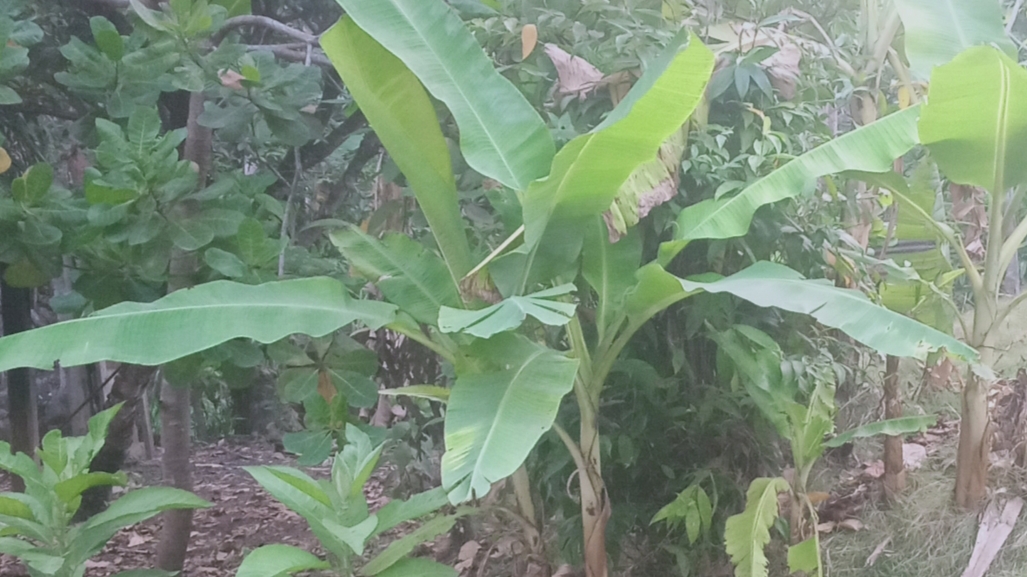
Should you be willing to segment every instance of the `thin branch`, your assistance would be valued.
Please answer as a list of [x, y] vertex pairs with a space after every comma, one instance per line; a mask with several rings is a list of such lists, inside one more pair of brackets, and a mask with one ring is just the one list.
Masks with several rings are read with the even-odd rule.
[[587, 471], [586, 463], [580, 448], [577, 443], [562, 426], [554, 421], [552, 428], [564, 443], [571, 455], [580, 474], [582, 472]]
[[[302, 63], [307, 61], [307, 53], [292, 49], [287, 45], [261, 45], [247, 45], [247, 51], [267, 51], [284, 60]], [[334, 68], [333, 64], [324, 54], [321, 50], [312, 52], [309, 62], [325, 68]], [[309, 47], [310, 45], [304, 45]]]
[[295, 39], [306, 44], [315, 44], [318, 40], [317, 36], [308, 33], [291, 27], [269, 17], [252, 15], [243, 15], [228, 19], [217, 33], [212, 36], [211, 41], [214, 45], [218, 45], [228, 33], [234, 29], [246, 26], [252, 26], [261, 27]]
[[1005, 320], [1008, 315], [1027, 299], [1027, 291], [1022, 292], [1006, 305], [1001, 308], [998, 312], [992, 327], [996, 326]]

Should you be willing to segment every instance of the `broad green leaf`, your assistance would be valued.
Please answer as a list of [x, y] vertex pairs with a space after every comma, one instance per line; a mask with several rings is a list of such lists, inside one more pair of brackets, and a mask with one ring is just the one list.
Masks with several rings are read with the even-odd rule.
[[642, 247], [641, 236], [635, 231], [630, 231], [614, 244], [609, 240], [605, 227], [600, 219], [595, 219], [586, 231], [585, 240], [582, 253], [582, 275], [596, 293], [596, 323], [600, 342], [608, 334], [616, 330], [624, 313], [624, 301], [631, 288], [635, 285], [635, 274], [638, 270], [642, 259]]
[[102, 472], [90, 472], [92, 473], [81, 474], [60, 482], [54, 486], [55, 493], [60, 499], [66, 503], [70, 503], [84, 492], [90, 488], [98, 486], [125, 486], [127, 483], [127, 477], [125, 473], [121, 472], [114, 474]]
[[[714, 54], [695, 37], [682, 32], [647, 70], [620, 104], [609, 115], [606, 120], [589, 133], [579, 136], [563, 147], [555, 157], [548, 177], [533, 183], [524, 194], [524, 246], [528, 251], [547, 250], [547, 246], [540, 246], [543, 235], [549, 227], [579, 229], [583, 219], [599, 215], [610, 207], [622, 185], [639, 166], [654, 159], [661, 145], [685, 123], [700, 101], [714, 65]], [[525, 281], [536, 257], [532, 254], [528, 258], [524, 271]]]
[[388, 568], [376, 574], [377, 577], [457, 577], [458, 573], [455, 569], [441, 564], [430, 559], [420, 558], [405, 558], [399, 560]]
[[674, 501], [660, 509], [650, 522], [651, 525], [659, 521], [665, 521], [670, 527], [677, 527], [684, 523], [690, 544], [694, 544], [698, 538], [711, 529], [713, 510], [712, 504], [707, 494], [698, 483], [689, 486], [679, 494]]
[[54, 175], [52, 167], [44, 162], [31, 166], [21, 177], [14, 180], [11, 185], [11, 194], [16, 201], [30, 205], [37, 203], [45, 196], [53, 182]]
[[472, 268], [472, 262], [460, 210], [449, 150], [441, 131], [434, 107], [418, 79], [402, 62], [361, 29], [347, 16], [321, 36], [321, 45], [335, 66], [350, 93], [412, 188], [446, 261], [452, 277], [456, 282]]
[[[999, 0], [896, 0], [895, 4], [905, 29], [905, 52], [915, 76], [920, 80], [929, 80], [933, 68], [947, 63], [968, 48], [981, 45], [996, 45], [1010, 56], [1015, 57], [1017, 52], [1015, 45], [1009, 38], [1004, 29], [1002, 6]], [[933, 84], [931, 91], [933, 97]]]
[[9, 555], [20, 559], [31, 569], [42, 575], [56, 575], [65, 564], [65, 559], [47, 553], [28, 542], [13, 538], [0, 537], [0, 554]]
[[862, 438], [881, 435], [895, 436], [924, 431], [935, 424], [937, 420], [936, 415], [926, 415], [922, 416], [910, 416], [874, 422], [840, 434], [822, 444], [828, 448], [841, 446], [856, 438]]
[[452, 503], [461, 503], [485, 495], [493, 483], [510, 475], [520, 466], [537, 441], [552, 425], [562, 398], [571, 390], [579, 362], [553, 350], [536, 344], [519, 335], [504, 333], [471, 346], [471, 354], [500, 363], [503, 369], [494, 372], [458, 375], [450, 395], [445, 423], [445, 438], [446, 450], [442, 460], [442, 481]]
[[813, 536], [799, 543], [788, 548], [787, 559], [789, 571], [793, 573], [800, 572], [804, 572], [807, 574], [819, 573], [821, 566], [819, 547], [819, 540], [817, 536]]
[[198, 250], [211, 243], [214, 238], [214, 232], [204, 221], [197, 219], [190, 219], [178, 220], [168, 219], [169, 229], [172, 241], [181, 250], [189, 252]]
[[196, 509], [209, 507], [210, 503], [188, 492], [168, 487], [146, 487], [128, 493], [111, 504], [108, 509], [92, 517], [82, 524], [72, 529], [70, 552], [72, 558], [87, 558], [96, 552], [119, 530], [148, 519], [164, 511], [172, 509]]
[[63, 322], [0, 339], [0, 372], [19, 367], [51, 368], [56, 360], [64, 366], [73, 366], [107, 360], [146, 365], [158, 365], [207, 349], [235, 338], [248, 338], [268, 344], [297, 332], [321, 337], [357, 320], [377, 328], [393, 320], [394, 306], [385, 303], [352, 300], [339, 282], [325, 277], [276, 282], [254, 286], [222, 281], [207, 283], [188, 290], [178, 291], [152, 303], [124, 303], [100, 311], [86, 318]]
[[204, 253], [204, 262], [210, 267], [224, 276], [231, 278], [238, 278], [246, 275], [248, 268], [246, 264], [234, 254], [218, 248], [209, 248]]
[[306, 430], [283, 434], [282, 442], [286, 451], [298, 455], [297, 464], [301, 466], [314, 466], [321, 465], [329, 457], [334, 446], [334, 440], [330, 431], [322, 430]]
[[368, 435], [352, 424], [346, 424], [346, 445], [336, 457], [332, 471], [332, 481], [339, 496], [345, 499], [357, 497], [362, 495], [363, 489], [378, 463], [384, 444], [373, 446]]
[[287, 467], [257, 466], [243, 467], [260, 485], [279, 501], [309, 521], [311, 517], [318, 519], [328, 515], [332, 502], [320, 485], [306, 474], [296, 469]]
[[120, 61], [124, 54], [124, 41], [113, 24], [107, 19], [101, 16], [93, 16], [89, 21], [91, 30], [95, 41], [100, 50], [112, 61]]
[[375, 516], [370, 516], [358, 524], [352, 527], [346, 527], [330, 519], [323, 519], [322, 521], [328, 531], [358, 555], [363, 555], [366, 541], [373, 532], [378, 521]]
[[818, 177], [846, 171], [883, 172], [892, 170], [894, 160], [912, 149], [918, 142], [916, 123], [920, 113], [919, 108], [915, 107], [891, 115], [832, 140], [794, 159], [775, 171], [757, 181], [733, 197], [706, 200], [684, 209], [679, 215], [675, 241], [663, 244], [660, 253], [660, 262], [666, 264], [692, 239], [721, 239], [745, 236], [756, 210], [765, 205], [791, 198], [812, 190]]
[[392, 500], [377, 512], [378, 524], [371, 536], [377, 536], [395, 527], [401, 523], [417, 519], [442, 508], [448, 504], [446, 492], [442, 487], [437, 487], [428, 491], [416, 494], [405, 500]]
[[395, 564], [422, 543], [433, 540], [438, 536], [450, 530], [461, 515], [466, 514], [470, 510], [463, 510], [454, 515], [450, 515], [437, 517], [423, 524], [418, 528], [399, 539], [390, 543], [388, 547], [359, 570], [359, 575], [367, 577], [379, 574]]
[[348, 15], [367, 33], [403, 62], [420, 80], [429, 92], [448, 107], [459, 127], [461, 150], [467, 163], [478, 172], [516, 190], [524, 190], [530, 182], [547, 174], [555, 147], [545, 123], [516, 87], [496, 71], [491, 60], [484, 52], [458, 15], [445, 2], [417, 0], [338, 0]]
[[292, 546], [281, 544], [273, 544], [260, 547], [252, 551], [246, 556], [236, 572], [236, 577], [284, 577], [302, 571], [321, 569], [326, 569], [330, 567], [328, 563], [306, 551]]
[[728, 518], [725, 525], [725, 541], [726, 551], [735, 567], [735, 577], [768, 577], [767, 567], [768, 561], [762, 549], [770, 542], [770, 528], [778, 516], [778, 493], [790, 491], [788, 483], [784, 478], [757, 478], [749, 485], [745, 510], [741, 513]]
[[351, 371], [327, 367], [327, 371], [333, 384], [339, 392], [345, 396], [348, 403], [352, 406], [362, 408], [370, 408], [376, 406], [378, 399], [378, 385], [370, 378], [365, 375]]
[[421, 323], [435, 325], [439, 318], [439, 310], [442, 306], [459, 307], [461, 303], [457, 285], [437, 256], [415, 241], [401, 234], [389, 234], [380, 242], [354, 227], [347, 230], [332, 233], [330, 238], [351, 264], [370, 280], [374, 281], [387, 299]]
[[567, 284], [524, 296], [511, 296], [496, 304], [481, 310], [471, 310], [457, 309], [444, 306], [439, 310], [438, 324], [440, 331], [447, 333], [462, 332], [482, 338], [488, 338], [498, 333], [515, 329], [521, 326], [528, 314], [543, 324], [554, 326], [563, 326], [571, 320], [576, 309], [576, 304], [552, 300], [555, 298], [568, 295], [577, 288], [572, 284]]
[[991, 47], [976, 47], [965, 51], [948, 64], [936, 68], [932, 76], [929, 102], [924, 107], [919, 126], [920, 139], [930, 150], [941, 171], [953, 182], [980, 187], [997, 194], [1004, 193], [1006, 188], [1027, 182], [1027, 162], [1023, 162], [1022, 151], [1027, 149], [1027, 73], [1014, 59]]
[[790, 268], [774, 263], [761, 261], [738, 273], [712, 282], [680, 281], [682, 289], [687, 293], [703, 290], [715, 293], [728, 293], [763, 307], [776, 307], [788, 311], [810, 315], [824, 325], [840, 330], [854, 339], [882, 353], [902, 357], [923, 357], [930, 351], [943, 347], [952, 353], [969, 360], [975, 360], [978, 354], [970, 347], [952, 337], [874, 303], [858, 290], [840, 289], [825, 280], [809, 280]]

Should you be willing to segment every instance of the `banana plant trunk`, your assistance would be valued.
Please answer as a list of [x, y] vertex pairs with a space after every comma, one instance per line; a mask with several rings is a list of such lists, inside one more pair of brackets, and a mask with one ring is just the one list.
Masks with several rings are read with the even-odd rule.
[[[965, 509], [977, 508], [986, 496], [989, 462], [991, 429], [988, 408], [988, 391], [991, 383], [983, 376], [969, 369], [962, 396], [960, 433], [958, 446], [955, 497], [956, 504]], [[995, 358], [988, 341], [988, 335], [996, 319], [997, 299], [984, 297], [975, 299], [975, 314], [970, 344], [980, 352], [980, 363], [989, 368]]]
[[[906, 481], [906, 472], [904, 468], [902, 436], [886, 436], [884, 442], [884, 485], [887, 496], [891, 498], [897, 496], [905, 489]], [[886, 361], [886, 372], [884, 382], [885, 419], [896, 419], [902, 417], [903, 413], [899, 374], [899, 358], [888, 354]]]
[[584, 547], [585, 577], [608, 577], [608, 566], [606, 546], [606, 528], [611, 512], [601, 472], [600, 438], [598, 426], [598, 392], [579, 395], [579, 405], [581, 409], [580, 446], [584, 470], [578, 470], [580, 487]]

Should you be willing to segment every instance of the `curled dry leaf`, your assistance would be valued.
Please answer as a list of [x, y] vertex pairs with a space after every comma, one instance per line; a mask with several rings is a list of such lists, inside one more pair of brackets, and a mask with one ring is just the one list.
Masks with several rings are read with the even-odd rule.
[[230, 69], [222, 71], [219, 76], [222, 86], [234, 90], [243, 90], [244, 88], [240, 82], [246, 78], [240, 73]]
[[857, 519], [847, 519], [837, 524], [837, 528], [855, 532], [859, 531], [864, 528], [864, 524]]
[[558, 80], [555, 89], [556, 95], [571, 95], [583, 100], [601, 84], [604, 78], [603, 73], [586, 60], [570, 54], [554, 44], [547, 44], [543, 47], [557, 70]]
[[745, 54], [756, 48], [763, 46], [775, 46], [778, 51], [758, 64], [767, 72], [773, 85], [785, 99], [795, 98], [797, 81], [800, 75], [800, 64], [804, 51], [819, 57], [831, 57], [831, 51], [822, 44], [795, 36], [777, 28], [759, 27], [752, 23], [728, 22], [711, 27], [709, 33], [711, 38], [725, 43], [716, 51], [720, 54], [734, 51]]
[[538, 30], [535, 24], [528, 24], [523, 27], [521, 35], [522, 47], [522, 60], [526, 59], [533, 53], [538, 41]]

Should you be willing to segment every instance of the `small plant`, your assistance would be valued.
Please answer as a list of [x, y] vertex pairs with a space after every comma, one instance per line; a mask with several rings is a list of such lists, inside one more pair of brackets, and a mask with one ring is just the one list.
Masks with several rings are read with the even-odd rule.
[[[23, 561], [32, 577], [80, 577], [84, 574], [86, 561], [98, 552], [118, 530], [146, 520], [168, 509], [204, 508], [210, 504], [187, 491], [164, 487], [151, 487], [131, 491], [111, 504], [108, 509], [74, 526], [71, 521], [81, 504], [83, 491], [96, 486], [126, 486], [126, 473], [89, 472], [90, 462], [103, 446], [109, 424], [122, 405], [118, 405], [94, 416], [89, 422], [89, 433], [82, 437], [63, 438], [60, 431], [52, 430], [42, 439], [42, 448], [35, 451], [40, 464], [24, 453], [12, 454], [8, 443], [0, 441], [0, 468], [19, 476], [25, 483], [25, 493], [0, 493], [0, 554], [11, 555]], [[134, 570], [119, 573], [117, 577], [153, 577], [173, 575], [167, 572], [155, 570]]]
[[839, 367], [827, 353], [822, 352], [819, 357], [789, 358], [768, 335], [751, 326], [737, 325], [714, 336], [725, 374], [733, 386], [743, 385], [761, 413], [790, 444], [794, 472], [789, 477], [757, 478], [749, 486], [744, 511], [727, 519], [725, 527], [726, 550], [735, 566], [735, 577], [768, 577], [768, 560], [762, 549], [771, 541], [770, 528], [778, 521], [780, 509], [778, 493], [787, 493], [789, 497], [787, 526], [790, 540], [787, 557], [789, 571], [823, 577], [816, 509], [808, 493], [808, 480], [814, 465], [828, 447], [838, 446], [855, 438], [876, 435], [899, 435], [925, 429], [936, 421], [933, 416], [909, 417], [876, 422], [826, 440], [826, 436], [833, 432], [836, 411], [835, 388]]
[[295, 468], [270, 466], [248, 467], [247, 471], [274, 497], [306, 519], [312, 531], [328, 554], [328, 560], [323, 560], [304, 550], [282, 544], [264, 545], [246, 556], [235, 577], [281, 577], [308, 570], [331, 569], [338, 576], [425, 577], [457, 577], [454, 570], [429, 559], [406, 557], [416, 546], [450, 530], [459, 517], [470, 512], [470, 508], [459, 508], [455, 514], [438, 516], [389, 545], [377, 556], [356, 568], [356, 558], [362, 556], [370, 541], [402, 523], [422, 517], [447, 504], [447, 495], [441, 487], [418, 494], [405, 501], [392, 501], [375, 514], [370, 514], [362, 489], [376, 467], [384, 445], [373, 446], [369, 437], [354, 425], [346, 425], [347, 445], [335, 456], [330, 480], [315, 480]]

